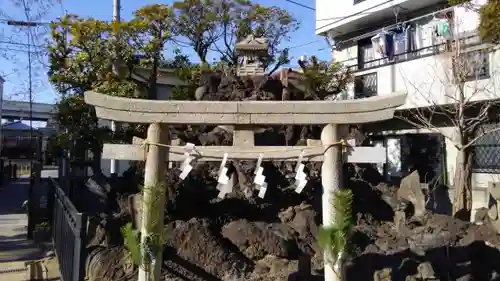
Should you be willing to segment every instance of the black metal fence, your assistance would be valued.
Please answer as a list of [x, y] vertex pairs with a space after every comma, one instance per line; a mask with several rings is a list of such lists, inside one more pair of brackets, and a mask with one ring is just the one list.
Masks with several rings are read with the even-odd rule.
[[87, 214], [79, 212], [60, 186], [55, 180], [49, 179], [51, 183], [53, 196], [51, 196], [49, 203], [51, 208], [52, 234], [52, 238], [59, 263], [60, 272], [62, 281], [83, 281], [85, 276], [86, 247], [85, 243], [87, 226]]
[[500, 133], [497, 129], [500, 125], [500, 124], [496, 123], [482, 125], [476, 132], [476, 136], [479, 137], [474, 143], [472, 148], [473, 156], [472, 154], [473, 160], [472, 167], [474, 172], [479, 173], [489, 173], [494, 174], [500, 172]]

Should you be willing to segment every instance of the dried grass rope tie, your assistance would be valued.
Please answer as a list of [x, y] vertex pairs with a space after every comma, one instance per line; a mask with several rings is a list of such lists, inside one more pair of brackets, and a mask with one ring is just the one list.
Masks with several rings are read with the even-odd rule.
[[[331, 147], [340, 145], [342, 148], [342, 152], [347, 152], [349, 145], [345, 139], [342, 139], [329, 145], [325, 149], [323, 145], [319, 146], [309, 146], [299, 147], [290, 147], [285, 150], [288, 151], [300, 151], [305, 152], [303, 151], [315, 149], [319, 147], [324, 148], [324, 152], [323, 153]], [[183, 147], [176, 145], [171, 145], [154, 142], [148, 141], [147, 139], [142, 141], [140, 145], [144, 148], [146, 154], [150, 145], [153, 145], [161, 147], [170, 148]], [[281, 152], [284, 150], [270, 149], [264, 149], [258, 150], [258, 146], [255, 147], [255, 149], [246, 151], [243, 149], [239, 150], [238, 153], [248, 154], [259, 153], [277, 152]], [[315, 155], [311, 154], [304, 154], [303, 156], [307, 158]], [[184, 154], [185, 152], [174, 151], [171, 153]], [[199, 157], [204, 157], [199, 152], [195, 149]], [[222, 149], [217, 152], [226, 153]], [[224, 157], [220, 157], [221, 159]]]

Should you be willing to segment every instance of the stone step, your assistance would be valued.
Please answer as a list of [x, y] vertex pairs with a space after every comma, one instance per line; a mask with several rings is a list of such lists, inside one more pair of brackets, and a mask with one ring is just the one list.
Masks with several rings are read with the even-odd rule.
[[26, 266], [25, 262], [0, 262], [0, 280], [19, 281], [28, 281], [32, 278], [29, 278], [29, 274], [28, 269]]
[[37, 280], [35, 281], [50, 280], [59, 280], [59, 269], [57, 259], [53, 258], [48, 258], [46, 259], [22, 262], [4, 262], [0, 263], [0, 280], [19, 281], [30, 281]]

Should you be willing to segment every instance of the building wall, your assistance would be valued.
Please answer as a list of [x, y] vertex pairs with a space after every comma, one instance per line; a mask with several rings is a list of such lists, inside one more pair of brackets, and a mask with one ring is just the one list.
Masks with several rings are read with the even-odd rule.
[[[372, 14], [409, 2], [411, 0], [371, 0], [357, 1], [353, 0], [345, 1], [316, 0], [316, 34], [319, 34], [329, 30], [329, 29], [343, 27], [341, 26], [360, 20], [364, 20]], [[431, 0], [419, 0], [423, 2], [438, 2]]]
[[[436, 104], [445, 104], [454, 102], [457, 91], [457, 86], [453, 80], [453, 75], [451, 72], [451, 52], [438, 55], [422, 58], [358, 72], [354, 75], [359, 76], [367, 74], [376, 74], [377, 92], [380, 95], [388, 95], [396, 92], [407, 93], [408, 96], [406, 102], [401, 109], [409, 108], [424, 107]], [[480, 100], [495, 99], [499, 97], [500, 74], [499, 70], [500, 60], [500, 52], [496, 51], [489, 54], [489, 67], [490, 79], [479, 79], [465, 83], [465, 87], [466, 97], [472, 100]], [[348, 96], [354, 97], [354, 89], [352, 86]]]
[[[376, 91], [378, 95], [384, 95], [396, 92], [407, 93], [408, 97], [403, 108], [425, 107], [434, 104], [441, 104], [452, 103], [456, 98], [457, 88], [452, 71], [452, 58], [456, 51], [445, 51], [445, 45], [436, 46], [397, 56], [396, 63], [390, 63], [384, 59], [365, 64], [359, 70], [358, 63], [358, 45], [356, 41], [341, 46], [333, 52], [333, 60], [351, 68], [355, 72], [355, 76], [369, 75], [370, 79], [375, 79], [377, 87]], [[500, 52], [496, 47], [491, 53], [487, 54], [489, 65], [489, 78], [471, 79], [465, 86], [466, 95], [473, 100], [495, 99], [499, 97], [500, 83]], [[468, 38], [467, 43], [471, 46], [460, 51], [465, 53], [480, 50], [489, 46], [480, 43], [478, 36], [473, 36], [477, 27], [479, 18], [477, 13], [462, 7], [453, 8], [455, 15], [455, 33]], [[351, 86], [348, 96], [353, 98], [355, 89]], [[424, 24], [426, 19], [420, 19]], [[438, 55], [431, 55], [438, 51]]]
[[[383, 9], [392, 12], [391, 8], [399, 4], [410, 5], [409, 1], [366, 0], [357, 4], [353, 4], [360, 1], [340, 1], [316, 0], [316, 33], [339, 38], [337, 48], [332, 54], [332, 60], [348, 67], [355, 72], [355, 76], [362, 76], [366, 74], [375, 74], [370, 77], [377, 85], [375, 92], [378, 96], [399, 92], [408, 94], [407, 101], [401, 109], [424, 107], [434, 104], [454, 103], [457, 86], [453, 81], [452, 60], [455, 51], [445, 52], [445, 46], [435, 47], [419, 50], [415, 52], [401, 55], [396, 63], [389, 64], [386, 60], [379, 61], [364, 65], [364, 69], [359, 69], [358, 62], [358, 54], [361, 50], [358, 46], [358, 40], [364, 36], [355, 32], [358, 26], [356, 21], [364, 20], [364, 27], [371, 25], [377, 26], [387, 14], [383, 14]], [[465, 84], [466, 95], [472, 100], [500, 99], [500, 55], [499, 48], [495, 47], [488, 55], [489, 65], [489, 77], [480, 79], [473, 79]], [[464, 7], [456, 7], [446, 9], [454, 13], [454, 34], [469, 38], [466, 42], [472, 46], [460, 51], [465, 52], [476, 51], [488, 46], [482, 45], [474, 35], [479, 24], [479, 15], [475, 12]], [[488, 183], [493, 181], [500, 182], [500, 173], [482, 173], [474, 172], [472, 176], [473, 188], [473, 209], [489, 206]], [[453, 187], [453, 179], [456, 165], [457, 148], [453, 145], [454, 133], [454, 127], [440, 128], [440, 132], [445, 136], [445, 149], [446, 171], [448, 182]], [[430, 17], [425, 17], [409, 23], [418, 24], [424, 27]], [[424, 130], [406, 130], [397, 132], [397, 134], [414, 133], [431, 133]], [[355, 98], [355, 85], [350, 85], [347, 98]], [[437, 1], [425, 0], [411, 2], [432, 5]], [[484, 0], [474, 1], [479, 5], [484, 4]], [[452, 187], [449, 191], [452, 200], [454, 191]], [[441, 52], [434, 56], [436, 49]], [[365, 36], [370, 38], [375, 34]], [[324, 21], [325, 17], [331, 20]]]
[[34, 136], [40, 136], [42, 135], [40, 131], [36, 130], [33, 130], [33, 132], [27, 131], [13, 130], [9, 130], [6, 129], [2, 130], [2, 135], [5, 137], [10, 138], [14, 137], [27, 138], [32, 134]]
[[[365, 29], [383, 22], [394, 22], [396, 13], [400, 20], [405, 18], [409, 15], [413, 15], [433, 9], [433, 7], [445, 7], [448, 1], [436, 0], [421, 0], [417, 1], [411, 0], [352, 0], [342, 1], [316, 0], [316, 34], [328, 34], [334, 37], [341, 37], [346, 34]], [[472, 0], [471, 3], [476, 7], [487, 2], [487, 0]]]
[[[500, 182], [500, 173], [483, 173], [473, 172], [472, 175], [473, 211], [472, 216], [473, 218], [476, 208], [488, 207], [489, 198], [488, 187], [489, 182]], [[456, 164], [456, 159], [458, 151], [456, 147], [454, 146], [452, 141], [455, 137], [453, 127], [442, 127], [438, 129], [440, 133], [445, 136], [445, 153], [446, 173], [449, 189], [448, 191], [450, 200], [452, 202], [454, 192], [453, 185], [454, 175]], [[409, 130], [404, 130], [385, 132], [381, 134], [397, 135], [412, 134], [425, 134], [436, 133], [436, 131], [431, 131], [427, 129], [411, 129]], [[393, 158], [400, 158], [401, 151], [388, 150], [388, 154], [390, 151], [393, 155], [390, 156]]]
[[[474, 172], [472, 175], [472, 187], [473, 189], [472, 194], [473, 202], [472, 207], [473, 209], [472, 218], [474, 218], [475, 209], [484, 207], [488, 207], [489, 199], [488, 182], [500, 182], [500, 173], [480, 173]], [[456, 159], [458, 150], [453, 144], [452, 139], [446, 138], [446, 159], [447, 167], [448, 179], [450, 186], [453, 186], [454, 177], [454, 173], [456, 169]], [[453, 134], [454, 130], [451, 126], [447, 128], [441, 128], [446, 134], [451, 135], [453, 140]], [[453, 198], [454, 189], [449, 189], [450, 198]]]
[[[15, 117], [15, 119], [23, 118], [24, 119], [28, 119], [30, 115], [29, 112], [30, 107], [30, 103], [22, 101], [2, 100], [3, 107], [2, 112], [2, 116], [6, 116], [3, 118], [11, 117]], [[52, 104], [36, 103], [32, 103], [32, 115], [34, 119], [41, 120], [47, 120], [52, 117], [55, 106]]]
[[172, 92], [172, 90], [174, 86], [166, 85], [161, 85], [159, 86], [158, 87], [158, 99], [161, 100], [168, 100]]

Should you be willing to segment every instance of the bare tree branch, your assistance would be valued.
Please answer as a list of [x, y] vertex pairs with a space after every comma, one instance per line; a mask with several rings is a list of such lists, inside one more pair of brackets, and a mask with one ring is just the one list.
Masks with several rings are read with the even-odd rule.
[[[455, 33], [455, 38], [447, 41], [440, 46], [431, 47], [440, 50], [446, 48], [432, 57], [433, 66], [429, 58], [429, 81], [422, 81], [422, 76], [418, 76], [421, 80], [417, 81], [412, 77], [405, 76], [400, 68], [400, 73], [403, 78], [410, 96], [410, 100], [416, 108], [412, 108], [396, 118], [406, 122], [416, 128], [440, 134], [451, 141], [457, 150], [457, 154], [453, 184], [455, 188], [454, 211], [456, 215], [465, 213], [464, 218], [470, 217], [472, 192], [471, 186], [472, 162], [472, 147], [480, 139], [488, 134], [500, 131], [500, 127], [485, 130], [481, 130], [485, 125], [492, 122], [492, 113], [499, 108], [500, 102], [493, 86], [498, 69], [493, 61], [491, 70], [488, 60], [493, 49], [488, 45], [467, 45], [471, 38]], [[453, 134], [446, 129], [453, 126]], [[485, 74], [485, 69], [490, 72]]]

